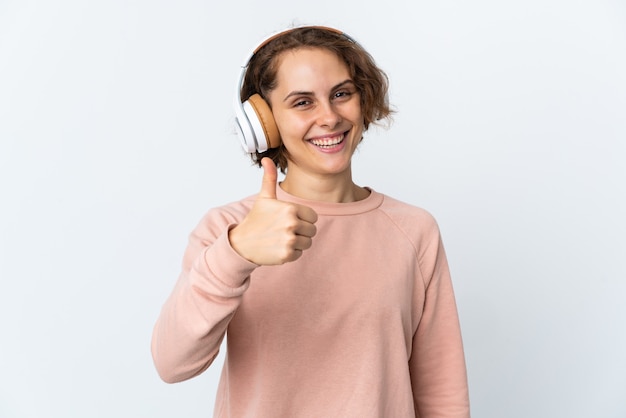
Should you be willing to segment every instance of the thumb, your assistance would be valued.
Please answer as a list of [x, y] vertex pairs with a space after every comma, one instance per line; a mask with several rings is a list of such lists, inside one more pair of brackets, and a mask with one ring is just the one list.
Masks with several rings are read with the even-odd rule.
[[273, 160], [265, 156], [261, 161], [262, 166], [264, 171], [261, 188], [258, 197], [272, 199], [276, 199], [277, 170], [277, 168]]

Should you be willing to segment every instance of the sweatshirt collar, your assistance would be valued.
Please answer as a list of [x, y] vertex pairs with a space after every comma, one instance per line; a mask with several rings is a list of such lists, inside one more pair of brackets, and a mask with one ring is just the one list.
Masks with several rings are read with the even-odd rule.
[[384, 196], [368, 187], [365, 188], [370, 191], [370, 195], [366, 198], [359, 201], [347, 203], [337, 203], [317, 201], [303, 199], [292, 195], [286, 192], [277, 184], [276, 191], [278, 201], [279, 200], [290, 202], [310, 207], [317, 212], [318, 215], [343, 216], [360, 214], [371, 211], [379, 207], [383, 203]]

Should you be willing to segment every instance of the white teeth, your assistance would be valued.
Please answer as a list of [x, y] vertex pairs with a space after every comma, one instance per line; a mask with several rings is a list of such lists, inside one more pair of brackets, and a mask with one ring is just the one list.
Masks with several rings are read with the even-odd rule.
[[313, 144], [320, 147], [331, 147], [341, 143], [344, 138], [344, 134], [342, 134], [338, 136], [333, 138], [326, 138], [314, 139], [310, 141]]

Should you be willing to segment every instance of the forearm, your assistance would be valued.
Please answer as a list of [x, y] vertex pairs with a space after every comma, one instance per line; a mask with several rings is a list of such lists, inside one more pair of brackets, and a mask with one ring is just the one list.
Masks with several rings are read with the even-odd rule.
[[430, 266], [423, 264], [428, 277], [424, 304], [420, 322], [413, 338], [413, 348], [410, 363], [415, 403], [419, 418], [469, 418], [470, 414], [466, 367], [460, 325], [452, 283], [443, 247], [439, 241], [436, 246], [431, 247], [432, 252], [429, 258], [434, 261]]
[[228, 242], [226, 233], [218, 238], [210, 247], [201, 247], [195, 251], [193, 243], [188, 250], [196, 254], [188, 268], [184, 268], [172, 293], [164, 305], [153, 332], [152, 343], [152, 354], [158, 373], [164, 381], [171, 382], [186, 380], [203, 372], [212, 362], [217, 355], [230, 320], [236, 311], [249, 284], [249, 276], [256, 266], [243, 259], [233, 251]]

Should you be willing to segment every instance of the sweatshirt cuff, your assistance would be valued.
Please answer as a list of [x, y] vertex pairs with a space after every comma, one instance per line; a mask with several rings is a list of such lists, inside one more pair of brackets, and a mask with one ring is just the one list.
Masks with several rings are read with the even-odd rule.
[[233, 249], [228, 238], [228, 232], [236, 225], [229, 225], [225, 232], [220, 235], [214, 243], [204, 251], [204, 257], [205, 267], [210, 271], [210, 275], [232, 288], [239, 288], [244, 284], [254, 270], [259, 266], [255, 263], [251, 262], [240, 255]]

